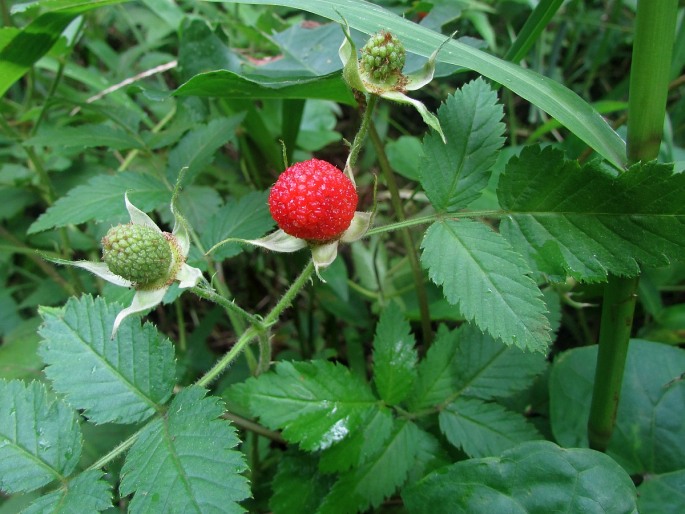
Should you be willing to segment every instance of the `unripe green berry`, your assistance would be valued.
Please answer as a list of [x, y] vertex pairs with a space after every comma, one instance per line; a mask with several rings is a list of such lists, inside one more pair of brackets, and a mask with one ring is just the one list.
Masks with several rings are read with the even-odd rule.
[[166, 282], [172, 261], [172, 252], [169, 241], [165, 235], [145, 225], [126, 224], [112, 227], [102, 240], [103, 252], [103, 258], [109, 269], [113, 273], [132, 282], [135, 287], [141, 289], [160, 287]]
[[380, 81], [386, 81], [391, 75], [399, 75], [404, 67], [406, 56], [404, 48], [400, 41], [388, 31], [382, 31], [371, 37], [361, 51], [361, 68], [375, 80]]

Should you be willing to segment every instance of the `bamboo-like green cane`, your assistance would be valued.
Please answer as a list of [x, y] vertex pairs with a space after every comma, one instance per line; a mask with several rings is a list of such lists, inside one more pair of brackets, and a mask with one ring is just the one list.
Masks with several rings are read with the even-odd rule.
[[[628, 120], [628, 158], [631, 163], [651, 160], [657, 157], [662, 136], [677, 12], [677, 0], [638, 0], [630, 82]], [[634, 311], [639, 277], [627, 278], [610, 275], [604, 293], [597, 362], [591, 409], [588, 424], [588, 436], [590, 447], [605, 452], [613, 433], [618, 406]]]

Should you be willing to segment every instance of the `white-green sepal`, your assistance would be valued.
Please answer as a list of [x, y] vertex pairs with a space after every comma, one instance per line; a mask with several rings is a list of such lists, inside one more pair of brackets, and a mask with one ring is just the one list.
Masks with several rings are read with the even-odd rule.
[[324, 269], [331, 265], [337, 256], [339, 241], [337, 239], [333, 242], [322, 244], [311, 245], [311, 251], [316, 273], [319, 278], [323, 282], [327, 282], [320, 276], [320, 270]]
[[199, 268], [192, 267], [184, 263], [181, 267], [176, 277], [179, 282], [179, 287], [180, 289], [195, 287], [202, 278], [202, 272]]
[[141, 225], [146, 226], [153, 229], [161, 234], [162, 232], [160, 228], [156, 224], [148, 215], [136, 207], [130, 202], [128, 198], [127, 193], [125, 193], [125, 202], [126, 208], [129, 214], [132, 224], [137, 225]]
[[373, 213], [369, 212], [355, 212], [354, 216], [349, 227], [341, 236], [340, 241], [346, 243], [350, 243], [361, 239], [368, 231], [371, 225], [373, 217]]
[[110, 271], [106, 263], [102, 262], [78, 261], [69, 261], [61, 259], [51, 258], [45, 258], [50, 261], [59, 264], [72, 266], [84, 269], [109, 282], [118, 286], [125, 287], [132, 287], [132, 282], [117, 275]]
[[130, 306], [122, 310], [117, 316], [114, 323], [111, 337], [114, 338], [122, 321], [127, 317], [132, 314], [144, 311], [153, 308], [161, 302], [169, 287], [163, 287], [163, 288], [151, 290], [137, 290]]
[[390, 91], [382, 94], [381, 97], [392, 101], [413, 106], [419, 113], [425, 123], [438, 132], [444, 144], [446, 144], [446, 139], [440, 125], [438, 118], [428, 110], [422, 102], [409, 97], [403, 93], [396, 91]]
[[307, 242], [304, 240], [288, 234], [281, 229], [280, 229], [262, 238], [255, 240], [246, 240], [243, 242], [278, 252], [289, 253], [297, 251], [307, 246]]

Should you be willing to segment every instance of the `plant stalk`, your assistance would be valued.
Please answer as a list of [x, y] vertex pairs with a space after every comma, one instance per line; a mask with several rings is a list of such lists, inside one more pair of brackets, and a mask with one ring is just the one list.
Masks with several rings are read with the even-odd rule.
[[[402, 227], [400, 232], [410, 265], [412, 271], [419, 310], [420, 314], [423, 340], [426, 347], [430, 345], [433, 338], [428, 298], [424, 282], [424, 275], [420, 264], [412, 235], [408, 227]], [[381, 140], [373, 123], [370, 123], [369, 135], [376, 152], [379, 164], [385, 178], [389, 192], [392, 206], [398, 221], [403, 222], [406, 218], [396, 181]]]
[[[639, 0], [637, 8], [630, 83], [628, 118], [629, 119], [627, 149], [629, 162], [646, 161], [657, 158], [661, 141], [665, 112], [677, 13], [677, 0], [663, 0], [659, 1]], [[613, 434], [631, 331], [639, 277], [628, 278], [609, 275], [604, 292], [596, 371], [590, 415], [588, 422], [588, 437], [590, 448], [605, 451]]]

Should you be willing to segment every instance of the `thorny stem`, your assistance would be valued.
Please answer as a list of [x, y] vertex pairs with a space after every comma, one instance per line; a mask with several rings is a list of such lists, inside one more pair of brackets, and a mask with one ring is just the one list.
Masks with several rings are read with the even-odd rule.
[[252, 324], [252, 325], [261, 330], [263, 329], [263, 323], [261, 319], [249, 313], [230, 300], [219, 294], [207, 286], [195, 286], [190, 290], [198, 296], [206, 300], [216, 303], [230, 313], [237, 314]]
[[[424, 280], [424, 276], [418, 259], [415, 245], [409, 227], [402, 227], [400, 232], [412, 272], [420, 314], [423, 339], [425, 345], [429, 346], [433, 338], [428, 300]], [[376, 151], [379, 164], [385, 178], [390, 195], [391, 203], [397, 219], [401, 222], [406, 220], [405, 214], [396, 181], [381, 140], [372, 121], [369, 130], [369, 135]]]

